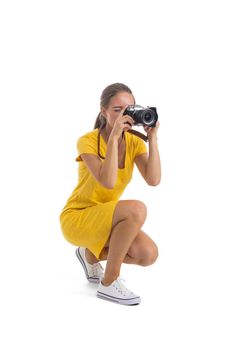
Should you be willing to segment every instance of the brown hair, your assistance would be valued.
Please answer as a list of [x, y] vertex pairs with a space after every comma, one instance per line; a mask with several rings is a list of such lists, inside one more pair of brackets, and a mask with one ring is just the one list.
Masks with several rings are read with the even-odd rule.
[[[100, 107], [103, 107], [107, 108], [109, 104], [112, 97], [116, 96], [117, 93], [121, 92], [125, 92], [129, 93], [133, 95], [131, 89], [127, 86], [125, 84], [119, 83], [115, 83], [106, 87], [103, 91], [101, 95], [100, 102]], [[101, 112], [100, 112], [97, 117], [95, 122], [94, 129], [98, 128], [102, 129], [106, 124], [106, 120], [102, 114]]]

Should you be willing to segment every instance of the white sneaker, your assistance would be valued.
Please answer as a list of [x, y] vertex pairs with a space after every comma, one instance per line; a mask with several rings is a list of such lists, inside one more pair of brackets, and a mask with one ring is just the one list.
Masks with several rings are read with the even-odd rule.
[[100, 281], [99, 286], [97, 292], [97, 297], [110, 301], [112, 301], [120, 304], [129, 305], [135, 305], [140, 303], [141, 301], [140, 297], [132, 292], [126, 288], [122, 282], [122, 280], [119, 276], [111, 285], [107, 286], [104, 286]]
[[86, 259], [85, 254], [86, 248], [81, 247], [77, 247], [79, 248], [76, 248], [76, 254], [79, 260], [82, 265], [88, 281], [94, 283], [99, 283], [100, 281], [103, 277], [103, 268], [100, 263], [89, 264]]

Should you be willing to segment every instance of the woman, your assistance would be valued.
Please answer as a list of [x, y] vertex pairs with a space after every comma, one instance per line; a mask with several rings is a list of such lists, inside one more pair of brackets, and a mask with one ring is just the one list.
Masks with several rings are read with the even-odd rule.
[[[63, 234], [68, 241], [77, 246], [76, 253], [84, 269], [88, 281], [98, 283], [97, 297], [127, 305], [135, 305], [141, 302], [141, 298], [127, 289], [120, 278], [121, 263], [136, 264], [143, 266], [151, 265], [157, 259], [158, 253], [157, 246], [149, 236], [141, 230], [146, 218], [147, 211], [144, 203], [138, 200], [118, 200], [131, 179], [134, 166], [134, 162], [148, 185], [155, 186], [159, 184], [161, 177], [161, 171], [160, 160], [157, 142], [157, 131], [159, 127], [159, 122], [152, 128], [144, 126], [149, 144], [149, 155], [144, 141], [138, 136], [143, 135], [132, 129], [134, 122], [133, 118], [123, 114], [128, 105], [136, 104], [131, 90], [125, 84], [115, 83], [106, 87], [102, 93], [100, 104], [100, 112], [95, 123], [94, 130], [80, 137], [77, 142], [78, 156], [75, 160], [79, 162], [79, 179], [78, 184], [69, 198], [60, 216], [60, 221]], [[105, 274], [99, 261], [107, 260]]]

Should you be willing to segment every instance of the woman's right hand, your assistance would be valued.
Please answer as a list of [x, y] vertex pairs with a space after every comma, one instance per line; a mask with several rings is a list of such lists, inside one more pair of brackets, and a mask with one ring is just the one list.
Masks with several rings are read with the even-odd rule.
[[134, 122], [133, 118], [128, 115], [123, 115], [124, 112], [128, 105], [126, 105], [119, 114], [119, 115], [115, 121], [111, 134], [112, 137], [116, 137], [117, 139], [118, 140], [122, 134], [122, 132], [130, 130], [134, 124]]

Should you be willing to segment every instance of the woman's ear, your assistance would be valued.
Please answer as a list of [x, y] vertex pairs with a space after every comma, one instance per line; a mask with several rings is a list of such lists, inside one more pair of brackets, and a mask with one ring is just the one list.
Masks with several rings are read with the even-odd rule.
[[106, 118], [106, 114], [105, 109], [104, 107], [101, 107], [101, 113], [104, 118]]

